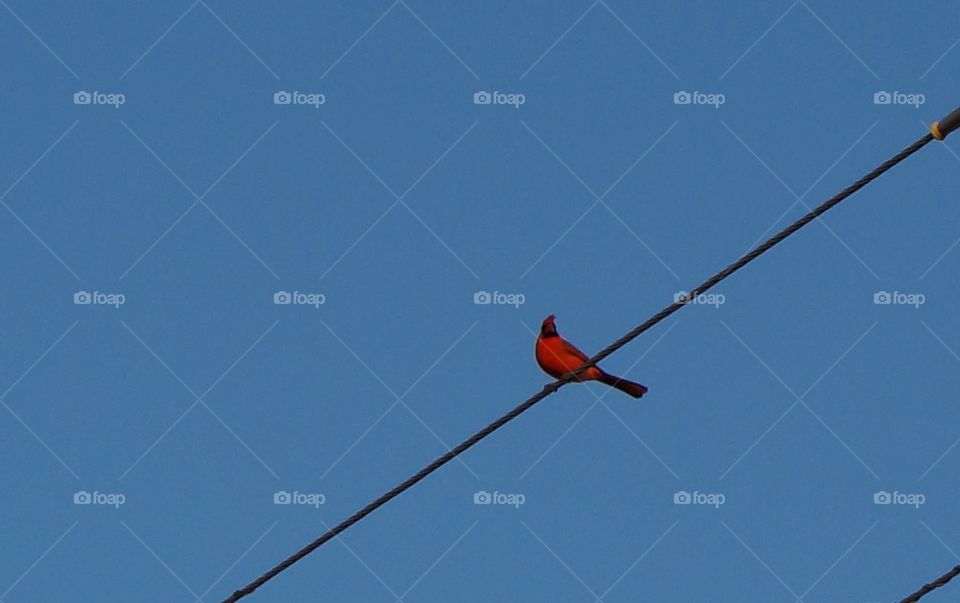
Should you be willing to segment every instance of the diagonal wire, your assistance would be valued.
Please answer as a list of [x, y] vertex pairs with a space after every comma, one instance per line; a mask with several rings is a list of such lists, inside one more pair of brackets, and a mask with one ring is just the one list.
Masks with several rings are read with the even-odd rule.
[[452, 449], [445, 453], [416, 473], [376, 499], [247, 585], [231, 594], [223, 603], [233, 603], [251, 594], [261, 586], [324, 544], [418, 483], [429, 475], [565, 385], [577, 380], [582, 372], [595, 365], [696, 298], [751, 262], [800, 229], [849, 197], [935, 139], [932, 134], [928, 133], [831, 198], [822, 203], [808, 213], [690, 291], [689, 295], [680, 298], [664, 308], [589, 359], [577, 369], [559, 379], [544, 386], [541, 390]]
[[955, 577], [960, 574], [960, 565], [957, 565], [944, 575], [931, 582], [926, 584], [915, 592], [900, 601], [899, 603], [914, 603], [927, 594], [932, 591], [943, 586]]

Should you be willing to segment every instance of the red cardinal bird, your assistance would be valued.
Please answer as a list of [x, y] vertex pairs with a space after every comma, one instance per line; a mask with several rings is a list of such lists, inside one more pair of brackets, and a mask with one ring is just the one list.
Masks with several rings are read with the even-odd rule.
[[[536, 342], [535, 352], [538, 365], [548, 374], [555, 378], [560, 378], [582, 366], [589, 358], [575, 346], [564, 339], [557, 332], [554, 315], [550, 315], [542, 323], [541, 330]], [[578, 376], [579, 381], [595, 380], [619, 390], [635, 398], [641, 398], [649, 389], [640, 384], [608, 374], [597, 366], [592, 366]]]

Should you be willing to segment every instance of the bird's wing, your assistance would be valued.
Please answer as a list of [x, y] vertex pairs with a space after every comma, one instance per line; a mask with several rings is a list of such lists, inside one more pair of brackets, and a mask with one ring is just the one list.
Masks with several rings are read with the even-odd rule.
[[568, 353], [578, 358], [582, 362], [586, 362], [590, 358], [575, 346], [569, 342], [564, 339], [563, 342], [563, 348], [564, 352]]

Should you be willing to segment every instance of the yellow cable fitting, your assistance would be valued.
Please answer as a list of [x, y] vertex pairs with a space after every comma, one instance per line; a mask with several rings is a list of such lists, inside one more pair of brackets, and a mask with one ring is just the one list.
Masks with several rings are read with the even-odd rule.
[[944, 140], [946, 138], [941, 131], [939, 126], [939, 122], [933, 122], [930, 126], [930, 131], [934, 138], [940, 141]]

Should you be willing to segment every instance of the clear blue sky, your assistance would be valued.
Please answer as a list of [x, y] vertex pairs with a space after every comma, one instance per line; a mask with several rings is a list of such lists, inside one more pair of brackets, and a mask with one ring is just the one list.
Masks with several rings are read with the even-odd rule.
[[[0, 480], [0, 601], [218, 601], [537, 390], [547, 381], [533, 360], [534, 333], [545, 314], [557, 313], [560, 332], [592, 354], [784, 225], [919, 137], [927, 124], [960, 104], [956, 16], [934, 2], [532, 2], [449, 3], [417, 0], [332, 2], [4, 2], [0, 2], [0, 111], [0, 259], [5, 295], [0, 330]], [[960, 383], [958, 141], [929, 147], [719, 287], [717, 303], [687, 307], [603, 363], [651, 388], [641, 402], [594, 385], [565, 388], [264, 587], [250, 601], [891, 601], [958, 563], [956, 391]], [[512, 295], [521, 305], [473, 303], [478, 291]], [[283, 291], [323, 304], [273, 303]], [[498, 493], [492, 504], [474, 504], [477, 492]], [[929, 598], [955, 600], [959, 585]], [[477, 92], [491, 92], [491, 104], [474, 104]]]

